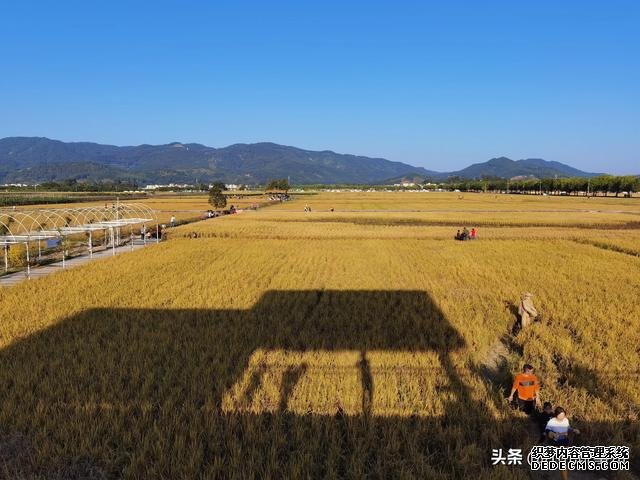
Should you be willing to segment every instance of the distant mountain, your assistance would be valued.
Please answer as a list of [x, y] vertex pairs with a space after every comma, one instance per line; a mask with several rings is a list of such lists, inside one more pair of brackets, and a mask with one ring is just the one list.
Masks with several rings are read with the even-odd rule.
[[515, 161], [505, 157], [493, 158], [486, 162], [473, 164], [461, 170], [448, 173], [447, 176], [458, 176], [464, 178], [479, 178], [486, 176], [509, 178], [520, 176], [524, 177], [531, 176], [538, 178], [546, 178], [555, 176], [564, 177], [587, 177], [599, 175], [596, 173], [585, 172], [562, 163], [554, 161], [548, 161], [541, 159], [525, 159]]
[[72, 178], [90, 181], [119, 180], [133, 180], [143, 183], [186, 183], [219, 181], [249, 184], [263, 183], [274, 178], [290, 177], [292, 183], [304, 184], [321, 183], [398, 183], [403, 180], [420, 182], [426, 179], [441, 180], [454, 176], [465, 178], [479, 178], [486, 176], [509, 178], [515, 177], [592, 176], [597, 174], [584, 172], [564, 164], [540, 159], [512, 160], [505, 157], [496, 158], [453, 172], [437, 172], [386, 159], [335, 153], [331, 151], [313, 151], [271, 143], [237, 144], [222, 148], [216, 148], [194, 143], [183, 144], [176, 142], [163, 145], [115, 146], [84, 142], [67, 143], [40, 137], [8, 137], [0, 140], [0, 183], [31, 183]]
[[118, 179], [131, 179], [148, 183], [193, 182], [197, 181], [207, 182], [221, 180], [227, 182], [252, 184], [289, 176], [292, 183], [375, 183], [391, 177], [412, 173], [427, 175], [436, 174], [423, 168], [379, 158], [340, 154], [330, 151], [313, 151], [271, 143], [237, 144], [222, 148], [213, 148], [198, 144], [171, 143], [164, 145], [116, 146], [82, 142], [67, 143], [40, 137], [9, 137], [0, 140], [0, 183], [34, 182], [75, 178], [91, 180]]

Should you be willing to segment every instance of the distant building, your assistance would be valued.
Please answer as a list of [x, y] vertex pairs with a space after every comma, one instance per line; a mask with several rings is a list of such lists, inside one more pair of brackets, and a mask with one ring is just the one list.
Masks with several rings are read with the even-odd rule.
[[399, 183], [395, 184], [392, 185], [395, 187], [412, 187], [416, 186], [416, 183], [414, 182], [404, 180]]
[[167, 189], [176, 188], [180, 189], [193, 188], [193, 185], [187, 184], [179, 184], [172, 183], [168, 184], [154, 184], [146, 185], [143, 190], [150, 190]]
[[509, 178], [511, 181], [515, 181], [532, 180], [537, 180], [537, 178], [535, 176], [531, 175], [520, 175]]
[[240, 189], [240, 185], [236, 184], [225, 184], [225, 189], [228, 190], [238, 190]]

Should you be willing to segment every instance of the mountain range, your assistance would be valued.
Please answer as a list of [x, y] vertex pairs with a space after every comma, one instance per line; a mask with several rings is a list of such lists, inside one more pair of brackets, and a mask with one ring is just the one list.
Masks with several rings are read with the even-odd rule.
[[0, 183], [32, 183], [70, 179], [93, 181], [133, 180], [142, 183], [185, 183], [222, 181], [229, 183], [258, 184], [277, 178], [289, 177], [292, 183], [303, 184], [360, 183], [365, 184], [392, 182], [398, 179], [426, 179], [441, 180], [454, 176], [464, 178], [529, 176], [538, 178], [554, 176], [593, 176], [597, 174], [582, 171], [562, 163], [536, 159], [512, 160], [505, 157], [495, 158], [483, 163], [475, 163], [462, 170], [447, 172], [438, 172], [386, 159], [336, 153], [328, 150], [314, 151], [270, 143], [236, 144], [221, 148], [215, 148], [195, 143], [172, 143], [160, 145], [117, 146], [85, 142], [63, 142], [42, 137], [7, 137], [0, 140]]

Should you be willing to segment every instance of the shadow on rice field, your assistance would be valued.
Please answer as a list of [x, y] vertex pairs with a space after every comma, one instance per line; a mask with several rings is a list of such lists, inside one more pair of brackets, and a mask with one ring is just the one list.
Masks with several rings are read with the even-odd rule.
[[[464, 478], [528, 478], [525, 469], [490, 466], [491, 448], [519, 448], [531, 429], [528, 420], [510, 412], [508, 421], [497, 419], [488, 404], [469, 388], [469, 378], [481, 376], [477, 368], [460, 359], [466, 343], [425, 291], [356, 291], [267, 291], [253, 308], [245, 310], [93, 309], [81, 312], [48, 329], [15, 342], [0, 352], [0, 423], [0, 477], [17, 478]], [[625, 429], [625, 439], [638, 434], [637, 427], [595, 423], [581, 426], [593, 446], [602, 432]], [[487, 398], [499, 403], [498, 395], [487, 386]]]

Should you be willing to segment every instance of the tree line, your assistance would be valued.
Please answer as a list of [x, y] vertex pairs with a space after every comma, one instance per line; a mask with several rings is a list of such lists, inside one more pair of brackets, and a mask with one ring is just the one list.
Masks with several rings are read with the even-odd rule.
[[497, 192], [527, 194], [556, 194], [606, 196], [613, 195], [617, 197], [624, 193], [628, 194], [640, 191], [640, 177], [631, 175], [624, 176], [603, 175], [589, 178], [585, 177], [528, 179], [511, 180], [498, 178], [486, 178], [470, 180], [452, 178], [441, 186], [451, 189], [472, 192]]
[[139, 185], [136, 181], [120, 180], [99, 182], [79, 181], [76, 179], [67, 179], [60, 181], [48, 181], [37, 184], [25, 186], [9, 185], [1, 187], [2, 191], [19, 192], [25, 191], [26, 192], [36, 191], [41, 192], [111, 192], [134, 191], [139, 189]]

